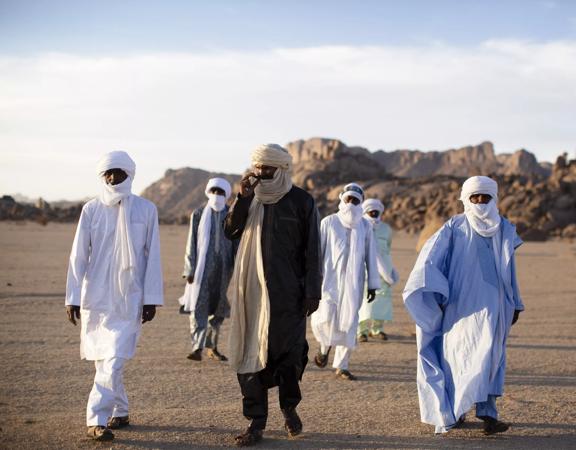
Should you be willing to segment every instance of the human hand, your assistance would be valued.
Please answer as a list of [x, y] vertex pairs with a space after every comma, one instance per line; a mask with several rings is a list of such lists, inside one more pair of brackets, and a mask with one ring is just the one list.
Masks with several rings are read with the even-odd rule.
[[376, 294], [376, 290], [374, 289], [368, 289], [368, 293], [367, 297], [368, 303], [371, 303], [375, 298]]
[[513, 325], [518, 321], [521, 310], [515, 310], [514, 313], [513, 317], [512, 324]]
[[192, 284], [194, 280], [194, 274], [190, 274], [186, 279], [188, 284]]
[[306, 316], [309, 316], [317, 310], [319, 305], [320, 299], [314, 298], [305, 298], [304, 301], [304, 312]]
[[80, 307], [75, 305], [67, 305], [66, 308], [67, 317], [70, 322], [75, 326], [76, 326], [76, 319], [80, 320]]
[[156, 305], [145, 305], [143, 306], [142, 317], [142, 323], [148, 322], [153, 320], [155, 316], [156, 312]]
[[[243, 197], [250, 197], [254, 193], [254, 189], [261, 180], [259, 176], [252, 172], [249, 172], [244, 176], [240, 182], [240, 195]], [[252, 184], [250, 180], [251, 178], [255, 178], [257, 180]]]

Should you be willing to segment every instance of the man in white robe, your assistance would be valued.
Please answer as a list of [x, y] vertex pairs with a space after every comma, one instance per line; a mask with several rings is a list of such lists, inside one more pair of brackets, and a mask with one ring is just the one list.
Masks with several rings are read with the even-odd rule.
[[163, 289], [157, 211], [153, 203], [131, 193], [131, 187], [135, 174], [135, 164], [126, 152], [116, 151], [106, 154], [98, 163], [97, 174], [102, 183], [100, 196], [88, 202], [83, 207], [71, 252], [67, 277], [66, 304], [68, 319], [75, 325], [78, 318], [81, 325], [81, 358], [95, 362], [96, 372], [87, 407], [88, 436], [96, 440], [111, 440], [115, 435], [109, 430], [129, 425], [128, 401], [123, 384], [123, 371], [125, 363], [134, 356], [142, 323], [153, 320], [157, 307], [163, 305]]
[[392, 286], [398, 282], [399, 275], [393, 266], [390, 253], [391, 249], [392, 231], [390, 226], [381, 219], [384, 209], [383, 203], [379, 199], [371, 198], [365, 200], [362, 205], [364, 216], [372, 225], [378, 253], [377, 258], [378, 271], [381, 277], [382, 285], [376, 292], [376, 297], [373, 302], [363, 301], [359, 313], [358, 342], [368, 342], [368, 336], [383, 340], [388, 340], [388, 336], [384, 331], [384, 323], [392, 321], [393, 314], [392, 305]]
[[377, 265], [377, 253], [371, 224], [363, 217], [361, 203], [364, 197], [364, 193], [361, 187], [354, 183], [347, 184], [340, 196], [339, 212], [325, 217], [321, 222], [321, 249], [323, 261], [323, 271], [322, 296], [318, 310], [311, 317], [312, 330], [316, 339], [320, 344], [320, 349], [315, 357], [315, 364], [322, 369], [327, 365], [329, 353], [332, 346], [336, 346], [333, 364], [337, 377], [347, 380], [357, 379], [348, 369], [350, 356], [356, 345], [356, 337], [358, 325], [358, 314], [362, 301], [367, 273], [368, 297], [369, 303], [375, 299], [375, 291], [381, 286]]
[[506, 342], [511, 326], [515, 323], [524, 307], [518, 291], [515, 270], [514, 251], [522, 242], [516, 233], [514, 225], [499, 215], [497, 204], [497, 183], [488, 177], [478, 176], [467, 179], [462, 187], [461, 198], [465, 212], [452, 218], [426, 242], [420, 253], [403, 292], [405, 306], [416, 323], [418, 355], [417, 378], [421, 417], [422, 422], [434, 425], [436, 433], [443, 433], [460, 425], [471, 406], [476, 405], [476, 416], [484, 422], [484, 434], [490, 434], [507, 431], [509, 425], [498, 420], [496, 398], [503, 394], [506, 359]]
[[234, 259], [234, 244], [224, 234], [223, 223], [228, 211], [226, 201], [231, 193], [230, 183], [222, 178], [213, 178], [208, 181], [205, 192], [209, 202], [191, 213], [190, 226], [185, 253], [183, 276], [187, 282], [184, 294], [179, 300], [182, 312], [189, 315], [192, 351], [186, 358], [195, 361], [201, 361], [203, 349], [207, 348], [208, 357], [218, 361], [227, 361], [226, 357], [218, 351], [219, 334], [222, 323], [230, 314], [230, 308], [226, 293], [232, 272]]

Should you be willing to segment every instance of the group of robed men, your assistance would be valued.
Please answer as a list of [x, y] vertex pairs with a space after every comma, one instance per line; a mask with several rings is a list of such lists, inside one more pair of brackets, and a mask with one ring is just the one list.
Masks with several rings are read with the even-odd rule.
[[[241, 179], [240, 188], [230, 208], [226, 204], [231, 194], [230, 184], [222, 178], [211, 179], [206, 186], [207, 205], [192, 213], [183, 274], [187, 282], [179, 311], [190, 316], [192, 351], [187, 358], [200, 361], [205, 347], [210, 358], [228, 362], [236, 373], [242, 394], [243, 414], [250, 422], [248, 428], [234, 439], [237, 446], [250, 446], [261, 441], [268, 417], [268, 390], [278, 385], [280, 406], [289, 438], [302, 433], [303, 425], [295, 409], [302, 399], [299, 383], [307, 363], [306, 316], [311, 316], [312, 331], [320, 347], [313, 361], [320, 367], [326, 367], [331, 347], [335, 347], [333, 366], [340, 379], [355, 380], [348, 366], [353, 348], [371, 336], [386, 340], [383, 323], [392, 319], [391, 287], [400, 279], [390, 260], [390, 229], [380, 218], [385, 206], [377, 199], [364, 199], [364, 190], [354, 182], [343, 187], [337, 212], [320, 221], [314, 199], [306, 192], [292, 184], [292, 157], [282, 146], [265, 143], [252, 152], [252, 170]], [[465, 213], [453, 217], [423, 246], [403, 292], [405, 306], [415, 322], [418, 354], [417, 382], [422, 422], [434, 425], [436, 433], [444, 433], [461, 425], [468, 410], [475, 404], [477, 417], [484, 421], [485, 434], [507, 431], [509, 425], [498, 420], [496, 398], [502, 395], [506, 362], [505, 345], [510, 328], [524, 308], [516, 282], [514, 251], [521, 243], [513, 225], [499, 215], [497, 183], [489, 178], [480, 176], [467, 179], [460, 192]], [[112, 440], [112, 430], [130, 425], [128, 401], [123, 384], [123, 367], [134, 355], [142, 323], [152, 320], [163, 299], [157, 211], [152, 202], [130, 193], [136, 165], [126, 152], [117, 151], [106, 154], [96, 166], [101, 183], [101, 194], [83, 207], [71, 253], [67, 281], [66, 308], [69, 321], [81, 323], [81, 357], [95, 362], [96, 372], [87, 407], [88, 436], [96, 440]], [[229, 316], [231, 323], [227, 358], [217, 349], [220, 325]]]

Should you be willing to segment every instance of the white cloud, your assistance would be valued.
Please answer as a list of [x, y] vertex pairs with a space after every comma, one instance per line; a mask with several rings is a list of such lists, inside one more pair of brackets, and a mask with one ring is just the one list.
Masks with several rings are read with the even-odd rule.
[[164, 169], [187, 166], [238, 172], [248, 164], [250, 148], [262, 141], [282, 142], [319, 135], [340, 138], [350, 144], [390, 150], [398, 148], [444, 149], [493, 139], [498, 151], [512, 151], [523, 146], [536, 153], [540, 159], [551, 160], [562, 151], [572, 151], [576, 145], [576, 41], [539, 43], [509, 40], [492, 40], [470, 49], [439, 44], [423, 47], [356, 47], [344, 46], [270, 50], [257, 52], [171, 53], [99, 58], [47, 53], [33, 58], [0, 57], [0, 192], [16, 192], [49, 198], [82, 197], [94, 193], [93, 164], [101, 153], [122, 147], [133, 154], [139, 166], [135, 187], [139, 191], [163, 174]]

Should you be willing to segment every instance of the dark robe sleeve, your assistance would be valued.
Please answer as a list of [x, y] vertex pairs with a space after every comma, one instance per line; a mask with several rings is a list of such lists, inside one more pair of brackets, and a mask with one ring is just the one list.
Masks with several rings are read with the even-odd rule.
[[314, 200], [310, 196], [306, 209], [306, 235], [305, 266], [306, 270], [305, 283], [305, 297], [311, 299], [321, 299], [322, 272], [322, 264], [320, 238], [320, 228], [319, 215]]
[[248, 216], [249, 209], [254, 195], [247, 197], [242, 197], [238, 194], [226, 217], [224, 223], [224, 231], [227, 238], [231, 240], [236, 240], [241, 238]]

